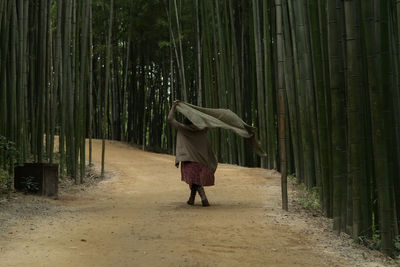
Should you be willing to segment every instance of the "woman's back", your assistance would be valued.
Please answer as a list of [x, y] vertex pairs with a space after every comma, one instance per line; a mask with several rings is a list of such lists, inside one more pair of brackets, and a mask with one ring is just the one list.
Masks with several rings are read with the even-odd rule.
[[187, 161], [198, 162], [206, 166], [213, 172], [215, 172], [217, 165], [217, 161], [213, 152], [207, 136], [207, 129], [199, 130], [194, 125], [188, 126], [185, 125], [185, 127], [177, 127], [177, 134], [176, 157], [176, 165], [181, 161]]

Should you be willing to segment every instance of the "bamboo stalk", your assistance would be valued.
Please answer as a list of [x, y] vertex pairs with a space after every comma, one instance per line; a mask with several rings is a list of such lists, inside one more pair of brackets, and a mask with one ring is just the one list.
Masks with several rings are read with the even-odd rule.
[[182, 41], [182, 37], [180, 27], [179, 17], [178, 12], [176, 0], [172, 0], [174, 1], [175, 14], [177, 29], [178, 35], [178, 39], [180, 55], [179, 59], [180, 61], [180, 68], [181, 66], [180, 72], [182, 73], [181, 77], [182, 81], [182, 94], [183, 100], [187, 102], [188, 100], [186, 84], [185, 68], [184, 63], [183, 56]]
[[366, 192], [362, 195], [362, 191], [367, 192], [368, 181], [365, 180], [366, 175], [365, 171], [366, 169], [364, 141], [365, 139], [364, 126], [365, 116], [363, 112], [363, 102], [365, 102], [363, 92], [364, 85], [362, 79], [362, 58], [360, 34], [361, 27], [360, 22], [360, 15], [361, 5], [359, 1], [344, 2], [346, 27], [347, 69], [347, 101], [348, 139], [348, 177], [352, 182], [352, 206], [353, 210], [352, 233], [354, 237], [358, 237], [360, 233], [368, 230], [363, 227], [362, 220], [369, 220], [366, 218], [361, 218], [361, 204], [369, 199], [361, 199], [361, 195], [367, 196]]
[[88, 116], [88, 127], [89, 149], [89, 166], [92, 166], [92, 147], [93, 125], [93, 62], [94, 58], [93, 53], [93, 13], [92, 15], [93, 7], [92, 0], [89, 0], [89, 59], [88, 63], [89, 67], [89, 72], [88, 95], [89, 99]]
[[[258, 112], [259, 126], [259, 135], [261, 139], [261, 144], [262, 148], [266, 148], [266, 134], [264, 102], [265, 97], [264, 94], [264, 79], [262, 61], [263, 58], [261, 46], [261, 40], [259, 11], [258, 0], [252, 0], [253, 14], [254, 39], [255, 58], [256, 62], [256, 76], [258, 108], [257, 107]], [[272, 168], [272, 165], [267, 166], [265, 159], [261, 159], [261, 167], [265, 168], [267, 167]]]
[[[295, 62], [296, 84], [298, 97], [300, 124], [301, 128], [300, 130], [302, 150], [304, 151], [303, 156], [304, 157], [303, 164], [303, 173], [304, 177], [299, 177], [300, 182], [304, 181], [308, 188], [313, 187], [315, 179], [314, 158], [314, 151], [311, 132], [310, 117], [307, 100], [307, 90], [313, 87], [311, 84], [312, 80], [310, 71], [309, 54], [308, 48], [306, 44], [307, 40], [307, 36], [305, 27], [304, 16], [305, 16], [304, 1], [296, 1], [296, 8], [300, 11], [295, 14], [301, 14], [300, 18], [295, 16], [294, 11], [295, 6], [289, 0], [288, 2], [289, 6], [290, 22], [292, 26], [292, 39], [297, 41], [294, 56]], [[301, 47], [297, 47], [297, 44], [302, 45]]]
[[102, 151], [101, 172], [101, 176], [104, 177], [104, 173], [105, 169], [104, 170], [105, 154], [105, 138], [107, 137], [108, 129], [108, 93], [109, 87], [110, 71], [111, 49], [112, 23], [113, 25], [113, 11], [114, 1], [110, 0], [110, 8], [109, 25], [107, 42], [106, 63], [106, 72], [104, 96], [103, 127]]
[[[57, 5], [57, 20], [58, 18], [57, 25], [57, 45], [58, 55], [60, 59], [58, 74], [60, 80], [59, 91], [59, 107], [60, 125], [59, 148], [60, 157], [59, 164], [60, 164], [59, 169], [60, 177], [64, 176], [65, 170], [65, 162], [66, 164], [65, 155], [65, 114], [66, 84], [66, 76], [64, 72], [68, 68], [67, 61], [68, 53], [66, 49], [65, 45], [63, 46], [61, 37], [62, 31], [61, 27], [62, 24], [63, 6], [62, 0], [58, 0]], [[70, 0], [67, 0], [65, 4], [65, 11], [66, 17], [64, 25], [64, 42], [67, 42], [69, 39], [69, 6]]]
[[279, 120], [279, 127], [280, 163], [281, 179], [282, 201], [282, 208], [287, 211], [288, 209], [287, 181], [286, 150], [286, 92], [284, 80], [284, 46], [282, 9], [282, 0], [275, 0], [276, 18], [277, 49], [278, 79], [277, 88], [278, 92]]
[[79, 134], [78, 138], [79, 142], [80, 164], [80, 183], [82, 183], [85, 176], [85, 150], [86, 118], [86, 96], [87, 94], [85, 88], [86, 88], [85, 79], [87, 75], [87, 57], [88, 35], [88, 28], [90, 13], [89, 8], [90, 0], [84, 0], [81, 14], [82, 26], [81, 42], [81, 46], [80, 71], [80, 91], [79, 100], [80, 104], [79, 129]]
[[338, 26], [338, 19], [336, 11], [338, 1], [329, 1], [327, 6], [328, 22], [328, 45], [330, 85], [331, 94], [332, 124], [332, 168], [333, 190], [333, 229], [339, 232], [342, 230], [342, 213], [345, 212], [342, 208], [342, 200], [346, 194], [344, 189], [346, 178], [346, 153], [344, 119], [345, 119], [344, 102], [344, 78], [340, 68], [343, 64], [342, 59], [342, 54], [339, 39], [340, 41], [340, 30]]

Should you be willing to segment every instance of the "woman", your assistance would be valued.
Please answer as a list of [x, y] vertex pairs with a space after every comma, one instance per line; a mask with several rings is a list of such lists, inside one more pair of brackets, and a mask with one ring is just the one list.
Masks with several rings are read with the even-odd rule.
[[185, 181], [189, 186], [191, 191], [189, 200], [186, 203], [190, 205], [194, 205], [195, 197], [197, 192], [199, 193], [203, 206], [209, 206], [209, 204], [203, 186], [213, 186], [215, 179], [214, 174], [217, 167], [217, 161], [209, 143], [207, 137], [207, 128], [202, 130], [196, 127], [189, 119], [185, 118], [184, 124], [180, 123], [175, 120], [175, 114], [176, 106], [180, 101], [175, 100], [168, 116], [168, 120], [177, 130], [176, 157], [175, 164], [178, 168], [179, 162], [181, 162], [181, 169], [182, 181]]

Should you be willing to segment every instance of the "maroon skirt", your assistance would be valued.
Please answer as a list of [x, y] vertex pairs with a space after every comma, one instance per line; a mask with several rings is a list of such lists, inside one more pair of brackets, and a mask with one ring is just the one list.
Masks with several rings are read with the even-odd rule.
[[195, 184], [203, 186], [210, 186], [214, 185], [215, 180], [214, 173], [207, 167], [201, 164], [196, 162], [184, 161], [185, 162], [181, 162], [181, 180], [184, 181], [190, 185]]

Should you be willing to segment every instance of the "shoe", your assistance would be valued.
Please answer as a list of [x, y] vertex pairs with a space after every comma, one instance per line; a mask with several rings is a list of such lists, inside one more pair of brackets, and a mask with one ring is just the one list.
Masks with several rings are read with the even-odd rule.
[[208, 201], [203, 187], [201, 186], [200, 185], [197, 189], [202, 200], [202, 205], [203, 207], [207, 206], [211, 206], [210, 205]]
[[188, 205], [194, 205], [196, 193], [197, 191], [197, 185], [195, 185], [193, 184], [191, 189], [191, 193], [188, 201], [187, 202]]
[[202, 200], [202, 206], [205, 207], [210, 206], [210, 205], [207, 199], [203, 199], [205, 200]]

